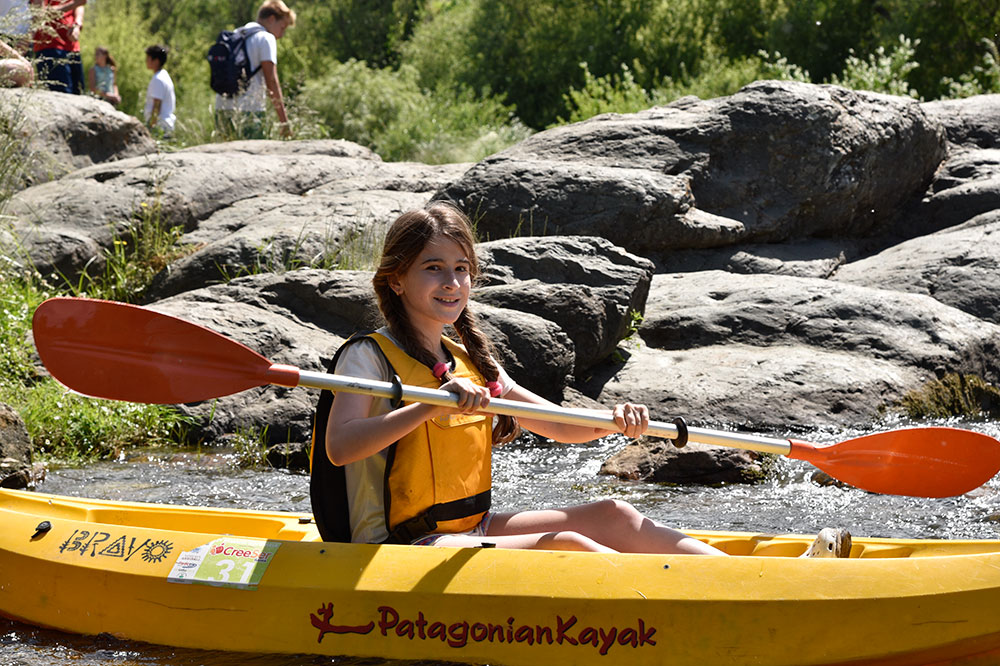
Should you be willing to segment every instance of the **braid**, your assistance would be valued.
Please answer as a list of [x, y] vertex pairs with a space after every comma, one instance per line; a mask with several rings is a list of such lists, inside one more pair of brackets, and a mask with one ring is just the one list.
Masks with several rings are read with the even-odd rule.
[[[487, 381], [497, 381], [499, 377], [499, 369], [494, 361], [492, 344], [486, 335], [479, 329], [477, 319], [467, 306], [455, 323], [455, 327], [473, 363], [479, 370]], [[498, 415], [493, 432], [493, 444], [501, 444], [510, 442], [521, 433], [515, 417], [504, 415]]]

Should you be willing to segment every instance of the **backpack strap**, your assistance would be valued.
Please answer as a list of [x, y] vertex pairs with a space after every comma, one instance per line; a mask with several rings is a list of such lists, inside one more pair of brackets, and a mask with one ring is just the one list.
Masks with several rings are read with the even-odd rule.
[[[245, 26], [233, 31], [238, 32], [243, 36], [242, 45], [243, 52], [244, 52], [245, 61], [249, 66], [250, 59], [247, 47], [247, 39], [251, 36], [265, 30], [265, 28], [261, 26], [250, 28], [245, 28]], [[251, 71], [247, 77], [248, 82], [261, 68], [263, 66], [260, 63], [256, 68]]]
[[[315, 522], [323, 541], [351, 543], [351, 530], [345, 471], [343, 466], [334, 465], [326, 454], [325, 437], [330, 412], [335, 396], [330, 390], [323, 390], [320, 395], [315, 413], [310, 458], [310, 497]], [[353, 336], [339, 348], [326, 371], [334, 372], [340, 356], [349, 345], [368, 338], [370, 330]], [[401, 387], [399, 377], [393, 372], [393, 383]], [[393, 408], [400, 406], [394, 400]], [[393, 368], [386, 358], [387, 367]]]

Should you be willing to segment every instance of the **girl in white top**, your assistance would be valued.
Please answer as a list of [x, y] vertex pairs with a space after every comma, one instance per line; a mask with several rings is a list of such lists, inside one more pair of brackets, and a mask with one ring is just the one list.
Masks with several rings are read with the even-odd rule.
[[[487, 382], [486, 386], [442, 372], [442, 389], [458, 394], [458, 410], [414, 402], [392, 410], [377, 404], [374, 396], [344, 393], [337, 395], [330, 409], [324, 440], [326, 455], [334, 465], [346, 466], [371, 460], [426, 421], [453, 413], [472, 414], [489, 406], [491, 394], [530, 403], [553, 404], [505, 377], [493, 359], [488, 338], [480, 331], [468, 306], [472, 283], [479, 273], [469, 220], [453, 206], [439, 202], [426, 209], [402, 214], [388, 231], [381, 264], [373, 280], [379, 307], [386, 319], [388, 333], [409, 356], [433, 369], [450, 361], [440, 339], [446, 326], [454, 325], [472, 361]], [[626, 501], [606, 500], [567, 508], [489, 513], [472, 533], [432, 534], [418, 543], [460, 547], [481, 546], [485, 541], [502, 548], [533, 548], [569, 550], [723, 554], [711, 546], [646, 518]], [[614, 431], [521, 418], [520, 425], [547, 438], [563, 442], [583, 442], [607, 435]], [[363, 376], [381, 376], [385, 371], [370, 345], [354, 344], [345, 349], [337, 364], [337, 372], [348, 370]], [[620, 404], [611, 411], [619, 431], [630, 437], [639, 437], [650, 424], [645, 405]], [[514, 439], [519, 423], [510, 417], [498, 417], [492, 433], [494, 445]], [[350, 487], [348, 494], [361, 503], [380, 489], [380, 480], [372, 480], [369, 488]], [[366, 515], [365, 507], [351, 507], [353, 522]], [[367, 532], [364, 525], [353, 524], [354, 539]]]

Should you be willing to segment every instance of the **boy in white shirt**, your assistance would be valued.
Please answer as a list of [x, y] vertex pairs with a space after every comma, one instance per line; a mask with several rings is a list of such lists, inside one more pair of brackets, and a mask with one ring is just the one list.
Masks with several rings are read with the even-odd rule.
[[237, 30], [252, 32], [246, 39], [247, 54], [250, 61], [250, 70], [254, 72], [245, 91], [235, 96], [216, 94], [216, 113], [217, 129], [227, 135], [247, 139], [266, 139], [265, 122], [268, 98], [276, 113], [282, 136], [289, 136], [288, 120], [277, 72], [277, 40], [295, 23], [296, 15], [282, 0], [265, 0], [258, 10], [256, 21], [249, 22]]
[[158, 44], [146, 48], [146, 68], [154, 72], [147, 88], [144, 111], [144, 115], [147, 126], [161, 130], [166, 138], [173, 134], [175, 123], [175, 117], [174, 112], [176, 104], [174, 86], [171, 78], [164, 68], [167, 57], [167, 48]]

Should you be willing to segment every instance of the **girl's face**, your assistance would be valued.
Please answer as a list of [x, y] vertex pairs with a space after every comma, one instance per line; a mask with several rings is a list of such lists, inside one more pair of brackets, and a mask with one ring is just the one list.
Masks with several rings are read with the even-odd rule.
[[437, 235], [428, 242], [416, 259], [404, 273], [389, 280], [389, 285], [401, 298], [411, 322], [416, 329], [423, 332], [431, 339], [439, 337], [445, 325], [454, 323], [467, 305], [471, 289], [471, 274], [472, 262], [460, 245], [446, 236]]
[[97, 50], [99, 51], [95, 51], [95, 64], [102, 67], [107, 65], [107, 61], [106, 56], [104, 52]]

